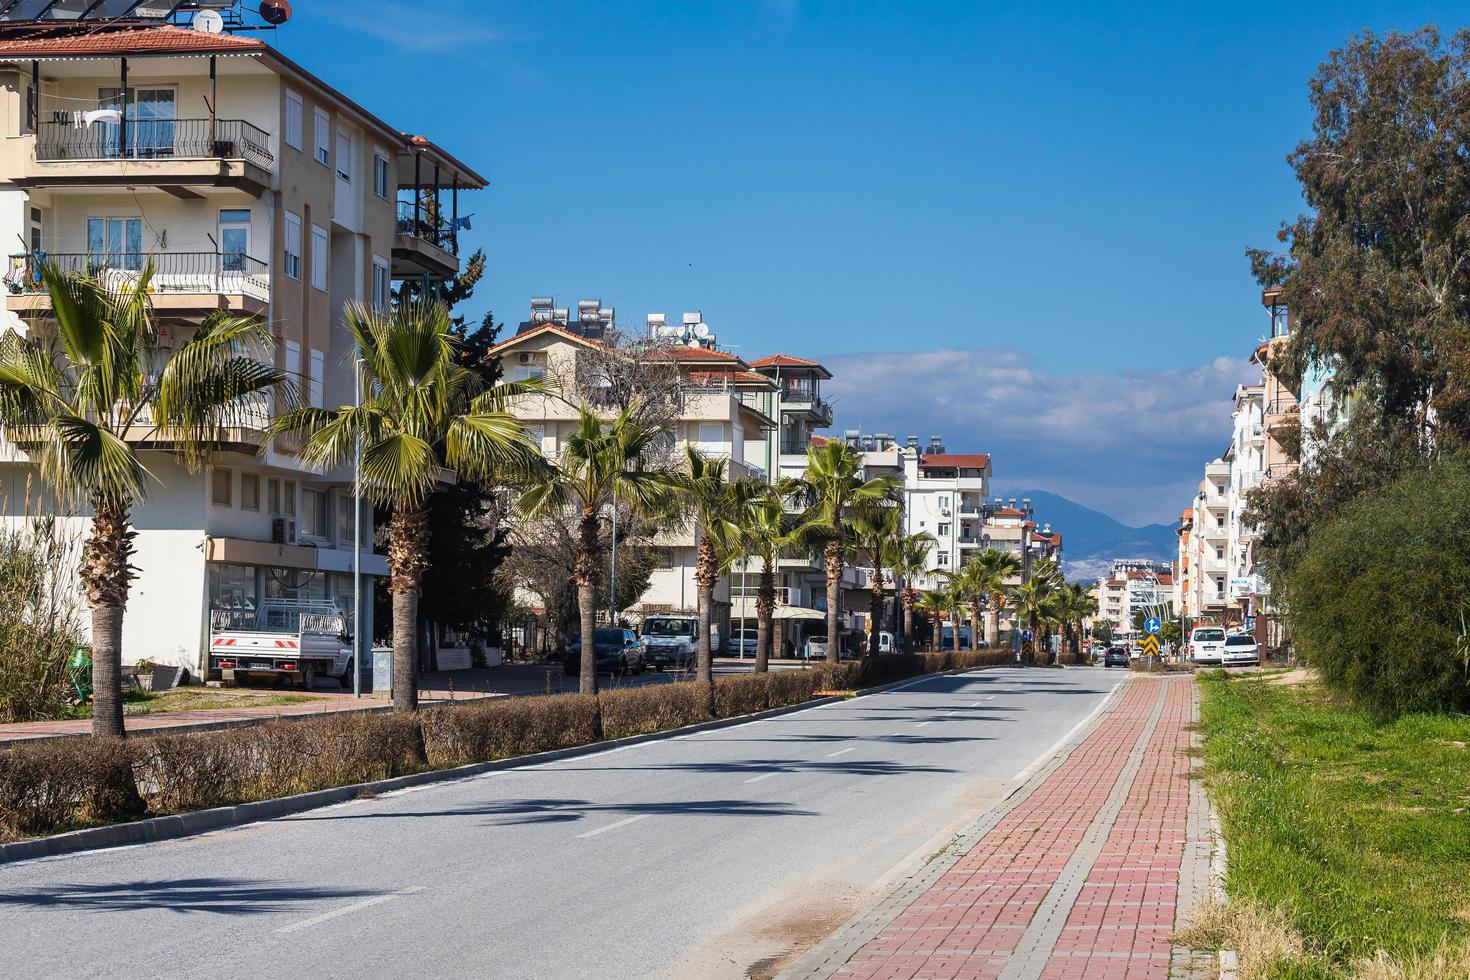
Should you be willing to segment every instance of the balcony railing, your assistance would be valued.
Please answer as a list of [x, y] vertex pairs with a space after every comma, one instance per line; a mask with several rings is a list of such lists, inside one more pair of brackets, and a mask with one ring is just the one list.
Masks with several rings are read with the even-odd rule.
[[831, 409], [830, 403], [820, 397], [816, 389], [810, 386], [786, 384], [781, 389], [782, 404], [792, 407], [800, 405], [809, 406], [814, 410], [830, 413]]
[[412, 201], [399, 201], [397, 205], [397, 234], [427, 242], [453, 255], [458, 255], [457, 232], [452, 223], [436, 213], [429, 198], [416, 207]]
[[10, 271], [3, 282], [11, 294], [42, 293], [46, 291], [39, 268], [43, 265], [65, 272], [83, 272], [115, 285], [134, 283], [144, 268], [151, 265], [153, 272], [150, 282], [153, 292], [161, 294], [244, 295], [263, 302], [270, 300], [270, 282], [266, 263], [242, 254], [195, 252], [165, 252], [148, 255], [136, 251], [99, 255], [84, 253], [38, 253], [11, 256]]
[[98, 124], [78, 126], [69, 121], [41, 122], [36, 139], [36, 160], [50, 162], [70, 160], [95, 161], [124, 159], [137, 160], [182, 159], [243, 159], [269, 170], [274, 161], [268, 133], [243, 119], [130, 119], [124, 124]]

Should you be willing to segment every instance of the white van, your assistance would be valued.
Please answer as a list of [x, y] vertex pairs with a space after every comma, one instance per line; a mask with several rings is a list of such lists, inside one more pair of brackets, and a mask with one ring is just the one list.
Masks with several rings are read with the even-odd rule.
[[1220, 627], [1203, 626], [1194, 628], [1191, 632], [1188, 647], [1189, 660], [1197, 664], [1209, 664], [1218, 665], [1222, 664], [1225, 650], [1226, 640], [1225, 630]]

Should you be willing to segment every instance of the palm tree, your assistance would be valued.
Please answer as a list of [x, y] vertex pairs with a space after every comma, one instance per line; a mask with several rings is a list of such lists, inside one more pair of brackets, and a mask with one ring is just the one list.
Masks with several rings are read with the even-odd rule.
[[1044, 560], [1036, 565], [1027, 581], [1015, 590], [1013, 596], [1018, 616], [1026, 621], [1031, 632], [1031, 651], [1026, 662], [1034, 662], [1034, 650], [1044, 624], [1049, 627], [1057, 618], [1062, 583], [1059, 572], [1053, 563]]
[[954, 578], [949, 578], [940, 590], [943, 609], [952, 626], [952, 652], [959, 653], [961, 648], [961, 638], [960, 621], [969, 603], [969, 597], [962, 583]]
[[418, 605], [429, 544], [428, 501], [449, 468], [472, 480], [524, 480], [540, 469], [541, 455], [507, 405], [517, 395], [545, 389], [539, 381], [502, 383], [481, 390], [478, 376], [457, 364], [453, 320], [443, 303], [424, 300], [381, 312], [353, 302], [344, 307], [344, 321], [353, 338], [364, 375], [362, 405], [331, 408], [299, 407], [283, 412], [271, 427], [276, 434], [303, 434], [302, 460], [329, 469], [351, 461], [360, 450], [363, 489], [374, 502], [390, 510], [388, 556], [393, 614], [392, 692], [395, 711], [413, 711], [418, 706]]
[[930, 650], [938, 652], [940, 648], [942, 631], [941, 621], [945, 611], [943, 593], [938, 590], [927, 590], [920, 593], [915, 599], [913, 605], [915, 610], [925, 615], [931, 627]]
[[696, 681], [708, 685], [713, 683], [711, 637], [711, 623], [714, 591], [720, 571], [728, 565], [733, 556], [729, 517], [744, 510], [746, 504], [764, 485], [749, 481], [731, 482], [726, 479], [726, 465], [723, 459], [707, 457], [694, 446], [686, 446], [686, 472], [677, 476], [675, 504], [681, 514], [694, 525], [698, 539], [694, 579], [698, 597], [699, 632], [696, 641]]
[[1074, 656], [1080, 652], [1082, 640], [1083, 625], [1086, 620], [1096, 615], [1098, 608], [1096, 600], [1089, 589], [1080, 583], [1070, 583], [1065, 586], [1063, 608], [1065, 622], [1064, 626], [1070, 651]]
[[922, 532], [899, 537], [893, 542], [887, 563], [894, 576], [896, 588], [901, 582], [902, 588], [904, 652], [913, 653], [913, 623], [917, 592], [910, 583], [924, 574], [928, 567], [928, 557], [934, 542], [930, 536]]
[[630, 406], [606, 424], [586, 405], [579, 408], [578, 427], [567, 437], [560, 459], [549, 465], [542, 481], [522, 494], [518, 509], [525, 517], [536, 518], [568, 511], [579, 527], [572, 575], [577, 587], [581, 640], [580, 691], [585, 694], [597, 693], [595, 626], [602, 561], [600, 542], [602, 517], [615, 499], [636, 513], [653, 514], [667, 510], [676, 479], [666, 466], [644, 467], [667, 432], [662, 426], [635, 421], [636, 406]]
[[965, 568], [972, 576], [977, 593], [983, 594], [986, 609], [985, 638], [987, 645], [992, 648], [998, 646], [1000, 613], [1007, 579], [1020, 574], [1022, 567], [1020, 557], [1011, 552], [988, 547], [972, 560]]
[[860, 508], [881, 504], [893, 499], [903, 484], [895, 475], [884, 475], [865, 480], [860, 475], [863, 465], [861, 455], [844, 443], [830, 441], [807, 449], [807, 468], [801, 477], [782, 481], [779, 488], [783, 494], [792, 497], [803, 510], [800, 523], [802, 541], [822, 547], [826, 579], [828, 660], [834, 662], [839, 659], [841, 578], [845, 566], [844, 557], [851, 538], [851, 517]]
[[727, 522], [726, 536], [734, 553], [731, 557], [735, 560], [761, 559], [756, 602], [757, 620], [757, 641], [754, 672], [768, 671], [773, 634], [773, 617], [775, 606], [775, 565], [778, 559], [793, 550], [794, 538], [792, 517], [787, 513], [785, 500], [775, 489], [767, 486], [758, 493], [752, 494]]
[[880, 646], [880, 630], [885, 602], [885, 583], [883, 571], [892, 555], [894, 544], [900, 535], [902, 511], [896, 506], [869, 506], [858, 509], [851, 523], [850, 556], [855, 562], [865, 564], [873, 570], [870, 579], [869, 619], [870, 627], [867, 649], [868, 656], [877, 656]]
[[91, 506], [91, 533], [84, 546], [79, 573], [90, 611], [94, 698], [93, 735], [124, 737], [121, 682], [122, 624], [135, 569], [129, 564], [135, 548], [130, 511], [145, 495], [148, 473], [139, 454], [148, 440], [165, 440], [192, 470], [204, 462], [221, 429], [261, 424], [272, 392], [289, 402], [295, 395], [287, 375], [273, 367], [274, 341], [267, 324], [254, 318], [212, 312], [172, 353], [160, 344], [160, 332], [151, 302], [151, 264], [130, 283], [103, 280], [38, 264], [51, 303], [51, 315], [27, 337], [8, 329], [0, 340], [0, 427], [7, 439], [38, 461], [41, 479], [61, 501]]

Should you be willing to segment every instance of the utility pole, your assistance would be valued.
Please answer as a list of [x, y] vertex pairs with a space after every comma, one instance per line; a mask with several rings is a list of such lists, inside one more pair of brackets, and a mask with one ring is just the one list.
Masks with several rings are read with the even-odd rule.
[[[356, 439], [353, 489], [354, 509], [353, 582], [354, 599], [353, 612], [353, 689], [355, 698], [361, 698], [361, 666], [363, 649], [362, 636], [361, 540], [361, 481], [362, 437], [359, 429]], [[362, 401], [362, 374], [363, 362], [360, 356], [354, 359], [355, 405], [360, 410]]]

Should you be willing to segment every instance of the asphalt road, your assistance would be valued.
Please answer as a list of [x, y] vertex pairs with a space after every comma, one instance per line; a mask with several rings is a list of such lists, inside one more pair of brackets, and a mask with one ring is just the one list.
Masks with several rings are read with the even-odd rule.
[[899, 690], [735, 727], [403, 792], [198, 837], [0, 867], [0, 977], [423, 977], [532, 978], [741, 977], [753, 963], [769, 969], [818, 940], [869, 900], [885, 876], [910, 868], [1047, 758], [1127, 675], [1095, 668], [1038, 671], [1009, 668], [921, 680]]

